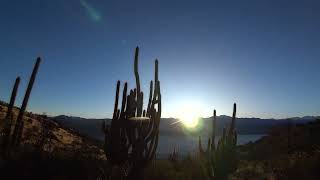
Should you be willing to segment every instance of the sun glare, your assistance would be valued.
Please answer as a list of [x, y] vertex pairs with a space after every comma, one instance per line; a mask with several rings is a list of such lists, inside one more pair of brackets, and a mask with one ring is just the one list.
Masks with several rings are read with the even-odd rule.
[[179, 118], [183, 124], [187, 127], [192, 128], [196, 127], [199, 121], [199, 117], [192, 113], [187, 113], [185, 114]]
[[187, 127], [190, 128], [194, 128], [198, 125], [199, 121], [200, 114], [196, 106], [188, 106], [184, 107], [181, 107], [181, 109], [178, 115], [178, 119]]

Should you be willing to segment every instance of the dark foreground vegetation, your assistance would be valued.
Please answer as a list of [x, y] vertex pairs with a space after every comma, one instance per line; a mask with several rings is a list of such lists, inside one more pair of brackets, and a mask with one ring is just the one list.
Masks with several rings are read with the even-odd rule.
[[240, 162], [237, 170], [234, 174], [235, 177], [243, 177], [243, 179], [254, 179], [258, 177], [261, 179], [272, 177], [276, 179], [320, 179], [320, 173], [319, 169], [320, 165], [320, 120], [316, 120], [308, 123], [292, 126], [289, 121], [288, 126], [276, 127], [271, 129], [267, 136], [266, 136], [254, 143], [251, 143], [238, 147], [239, 156]]
[[[112, 168], [100, 147], [95, 145], [96, 143], [82, 137], [67, 129], [64, 129], [58, 125], [52, 129], [53, 134], [63, 129], [65, 138], [73, 139], [73, 143], [69, 144], [65, 142], [56, 134], [52, 141], [50, 146], [47, 141], [45, 147], [51, 146], [52, 152], [47, 147], [40, 151], [36, 145], [37, 134], [41, 131], [36, 131], [34, 135], [23, 138], [24, 145], [18, 150], [11, 154], [10, 160], [1, 158], [0, 165], [1, 179], [106, 179], [111, 176], [117, 180], [122, 169]], [[276, 127], [270, 130], [266, 136], [256, 142], [236, 147], [238, 164], [235, 170], [228, 175], [228, 179], [319, 179], [320, 175], [319, 171], [320, 163], [320, 120], [309, 123], [290, 127], [290, 136], [288, 136], [288, 126]], [[169, 156], [167, 160], [153, 160], [150, 164], [144, 171], [144, 179], [204, 179], [208, 179], [204, 166], [201, 152], [183, 157], [179, 155], [179, 151], [177, 150]], [[32, 121], [38, 122], [41, 116], [32, 114], [34, 118]], [[32, 128], [27, 122], [26, 127], [28, 133]], [[35, 140], [30, 142], [29, 138]]]

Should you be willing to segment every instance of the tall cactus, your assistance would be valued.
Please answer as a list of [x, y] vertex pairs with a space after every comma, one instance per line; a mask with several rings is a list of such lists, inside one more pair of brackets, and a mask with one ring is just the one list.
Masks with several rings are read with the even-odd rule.
[[134, 73], [136, 81], [136, 88], [130, 90], [127, 96], [127, 83], [125, 83], [123, 91], [121, 109], [118, 109], [118, 103], [120, 87], [120, 81], [117, 82], [114, 111], [112, 120], [110, 126], [103, 122], [102, 129], [105, 134], [105, 153], [112, 165], [123, 167], [127, 167], [124, 174], [129, 179], [135, 179], [141, 177], [141, 173], [143, 169], [154, 158], [158, 142], [159, 126], [161, 115], [161, 103], [160, 82], [158, 79], [158, 60], [155, 60], [155, 86], [153, 89], [153, 81], [150, 82], [150, 91], [148, 104], [146, 110], [143, 110], [143, 93], [140, 88], [140, 79], [138, 71], [138, 62], [139, 48], [137, 47], [135, 51], [134, 66]]
[[210, 179], [217, 180], [223, 180], [227, 179], [228, 175], [233, 172], [236, 168], [237, 164], [236, 153], [235, 149], [237, 144], [237, 134], [235, 129], [236, 109], [236, 105], [234, 103], [232, 120], [228, 128], [229, 129], [224, 128], [222, 136], [219, 140], [217, 146], [215, 146], [215, 142], [216, 120], [216, 112], [214, 109], [213, 120], [212, 141], [209, 137], [207, 149], [206, 153], [202, 148], [201, 142], [201, 138], [199, 136], [199, 149], [201, 157], [204, 157], [203, 160], [204, 161], [203, 166], [206, 173]]
[[38, 57], [34, 66], [34, 68], [30, 78], [26, 92], [20, 109], [16, 122], [13, 134], [12, 141], [12, 146], [16, 146], [20, 144], [21, 137], [22, 137], [24, 122], [23, 123], [23, 118], [28, 102], [33, 86], [37, 73], [41, 60], [41, 59], [42, 58]]
[[5, 119], [5, 126], [2, 133], [2, 145], [1, 143], [2, 148], [2, 152], [5, 153], [6, 153], [7, 147], [10, 140], [9, 140], [11, 132], [12, 123], [13, 119], [13, 115], [12, 112], [14, 105], [18, 89], [20, 81], [20, 77], [17, 77], [14, 84], [12, 91], [9, 105], [7, 111]]

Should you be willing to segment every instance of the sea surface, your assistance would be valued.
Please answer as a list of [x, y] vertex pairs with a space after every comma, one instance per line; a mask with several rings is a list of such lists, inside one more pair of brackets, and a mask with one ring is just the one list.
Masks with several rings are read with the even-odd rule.
[[[172, 153], [174, 148], [176, 148], [181, 156], [185, 156], [189, 153], [193, 154], [197, 152], [198, 150], [198, 144], [199, 138], [196, 136], [178, 136], [160, 135], [159, 140], [157, 151], [157, 158], [159, 159], [168, 158], [169, 154]], [[237, 144], [240, 145], [256, 141], [261, 138], [265, 134], [249, 134], [247, 135], [238, 135]], [[204, 149], [207, 147], [208, 137], [201, 137], [202, 145]], [[216, 142], [217, 144], [217, 139], [221, 138], [218, 135], [216, 138]]]

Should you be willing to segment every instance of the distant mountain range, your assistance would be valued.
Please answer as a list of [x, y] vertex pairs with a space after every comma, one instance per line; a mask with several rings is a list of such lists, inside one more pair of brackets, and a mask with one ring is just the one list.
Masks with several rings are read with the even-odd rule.
[[[94, 139], [99, 140], [103, 140], [104, 136], [101, 130], [102, 121], [111, 122], [111, 119], [89, 119], [77, 117], [61, 115], [50, 118], [54, 121], [64, 126], [72, 129], [82, 134]], [[187, 129], [178, 119], [172, 118], [162, 118], [160, 124], [160, 135], [168, 135], [166, 136], [190, 134], [197, 135], [209, 135], [211, 131], [212, 127], [212, 122], [211, 118], [204, 118], [200, 119], [199, 124], [196, 128], [192, 129]], [[265, 134], [271, 127], [285, 125], [289, 123], [288, 119], [271, 119], [249, 118], [236, 118], [236, 129], [239, 134]], [[307, 116], [303, 117], [297, 117], [289, 118], [291, 123], [296, 124], [303, 124], [312, 121], [316, 119], [320, 119], [320, 116]], [[217, 117], [217, 123], [218, 135], [222, 132], [223, 128], [231, 121], [231, 117], [223, 115]]]

